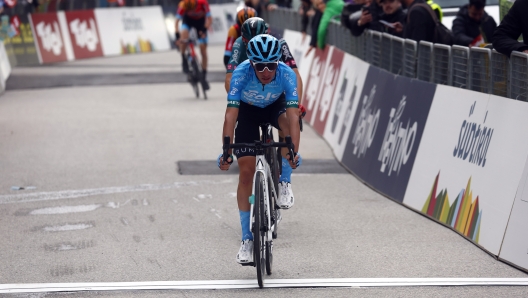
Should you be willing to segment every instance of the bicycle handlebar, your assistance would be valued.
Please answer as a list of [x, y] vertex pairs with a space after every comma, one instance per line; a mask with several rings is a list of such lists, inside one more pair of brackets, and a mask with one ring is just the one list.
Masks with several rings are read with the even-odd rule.
[[243, 148], [248, 147], [260, 149], [268, 148], [272, 147], [279, 148], [288, 148], [291, 162], [294, 163], [294, 150], [293, 152], [294, 145], [292, 141], [291, 136], [285, 136], [285, 142], [262, 143], [261, 141], [256, 141], [253, 143], [236, 143], [230, 144], [230, 136], [224, 136], [223, 149], [223, 159], [226, 163], [229, 156], [228, 150], [232, 148]]

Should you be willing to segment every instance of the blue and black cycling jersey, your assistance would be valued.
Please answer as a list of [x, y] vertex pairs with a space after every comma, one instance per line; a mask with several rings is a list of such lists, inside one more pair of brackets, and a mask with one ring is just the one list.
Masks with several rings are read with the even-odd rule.
[[228, 107], [233, 107], [238, 108], [241, 101], [257, 107], [263, 108], [274, 102], [284, 93], [287, 108], [298, 108], [297, 80], [295, 72], [288, 66], [280, 61], [274, 79], [268, 84], [263, 85], [257, 77], [253, 68], [248, 60], [240, 63], [233, 73], [228, 94]]

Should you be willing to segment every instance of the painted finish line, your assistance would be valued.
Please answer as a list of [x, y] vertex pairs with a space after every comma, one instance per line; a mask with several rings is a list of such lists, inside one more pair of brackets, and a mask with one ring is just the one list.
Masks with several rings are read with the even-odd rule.
[[[50, 292], [95, 291], [140, 290], [205, 290], [209, 289], [213, 290], [224, 289], [245, 289], [258, 288], [257, 280], [208, 280], [206, 281], [164, 281], [142, 282], [76, 283], [48, 283], [26, 284], [0, 284], [0, 293], [27, 293]], [[402, 287], [425, 286], [528, 286], [528, 278], [339, 278], [335, 279], [273, 279], [265, 280], [264, 288], [303, 288], [326, 287]]]

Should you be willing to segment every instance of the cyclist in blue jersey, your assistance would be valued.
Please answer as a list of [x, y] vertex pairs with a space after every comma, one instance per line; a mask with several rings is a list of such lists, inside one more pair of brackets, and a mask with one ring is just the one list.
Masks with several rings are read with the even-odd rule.
[[[241, 36], [235, 42], [232, 48], [232, 53], [227, 68], [225, 80], [225, 85], [226, 91], [229, 91], [232, 74], [239, 64], [247, 59], [247, 43], [254, 37], [261, 34], [267, 34], [269, 30], [268, 24], [262, 18], [256, 17], [248, 18], [242, 25], [241, 30]], [[294, 196], [291, 183], [291, 176], [292, 170], [286, 159], [282, 159], [282, 173], [279, 182], [279, 199], [277, 203], [282, 209], [288, 209], [292, 207], [294, 203]], [[303, 83], [295, 61], [285, 40], [281, 38], [279, 41], [281, 52], [280, 60], [290, 67], [295, 73], [296, 77], [298, 98], [302, 98]], [[299, 116], [303, 117], [303, 107], [299, 104]], [[280, 130], [279, 136], [284, 139], [284, 134]]]
[[[228, 102], [226, 110], [222, 136], [229, 136], [236, 143], [252, 143], [260, 138], [259, 125], [263, 123], [270, 123], [285, 134], [291, 136], [294, 146], [294, 162], [289, 162], [293, 170], [301, 164], [302, 158], [298, 153], [300, 141], [300, 131], [298, 109], [298, 99], [296, 75], [289, 66], [279, 61], [281, 54], [280, 42], [273, 36], [266, 34], [262, 34], [251, 39], [247, 46], [248, 60], [240, 63], [233, 73], [227, 98]], [[255, 170], [256, 154], [255, 150], [251, 148], [240, 148], [228, 153], [235, 153], [240, 170], [237, 199], [242, 230], [242, 242], [236, 258], [238, 263], [244, 264], [253, 262], [253, 236], [249, 228], [250, 216], [250, 207], [249, 198], [252, 193], [252, 183]], [[218, 166], [223, 170], [228, 170], [233, 158], [229, 157], [227, 163], [222, 160], [222, 153], [217, 160]], [[282, 156], [288, 158], [288, 150], [283, 147]], [[281, 96], [284, 92], [286, 96]]]

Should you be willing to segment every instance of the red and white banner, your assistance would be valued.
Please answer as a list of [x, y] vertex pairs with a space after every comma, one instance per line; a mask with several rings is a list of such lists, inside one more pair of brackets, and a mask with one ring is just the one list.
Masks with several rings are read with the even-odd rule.
[[94, 12], [91, 10], [84, 10], [80, 11], [71, 11], [65, 13], [67, 25], [75, 59], [98, 57], [103, 56], [103, 52], [99, 32], [95, 18]]
[[38, 13], [30, 15], [30, 20], [34, 34], [39, 55], [39, 59], [41, 63], [49, 63], [67, 61], [67, 57], [65, 45], [63, 38], [63, 33], [60, 27], [59, 19], [56, 13]]
[[306, 107], [307, 113], [304, 119], [312, 125], [318, 108], [320, 98], [318, 97], [320, 86], [326, 72], [328, 62], [328, 58], [331, 54], [333, 47], [326, 46], [324, 50], [319, 49], [315, 49], [314, 56], [310, 68], [309, 74], [307, 79], [302, 83], [306, 86], [303, 95], [302, 104]]

